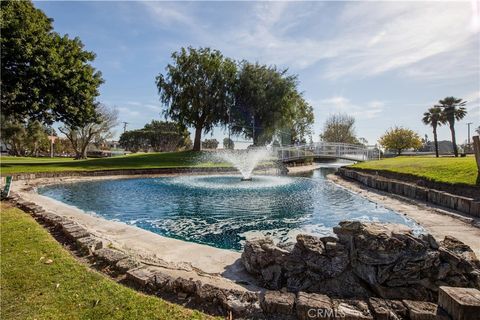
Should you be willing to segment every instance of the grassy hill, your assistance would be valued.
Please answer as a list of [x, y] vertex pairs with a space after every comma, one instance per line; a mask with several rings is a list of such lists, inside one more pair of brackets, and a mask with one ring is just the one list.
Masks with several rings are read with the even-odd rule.
[[1, 230], [1, 289], [2, 293], [0, 315], [0, 319], [127, 319], [211, 319], [207, 315], [165, 301], [156, 297], [148, 296], [121, 285], [80, 263], [67, 251], [43, 228], [32, 218], [20, 210], [1, 203], [2, 218], [0, 222]]
[[383, 171], [413, 175], [421, 178], [437, 182], [441, 182], [453, 184], [459, 184], [475, 185], [477, 178], [477, 169], [474, 156], [460, 158], [448, 157], [443, 157], [437, 158], [433, 157], [413, 156], [400, 156], [402, 157], [389, 158], [380, 160], [357, 163], [350, 167], [374, 171]]

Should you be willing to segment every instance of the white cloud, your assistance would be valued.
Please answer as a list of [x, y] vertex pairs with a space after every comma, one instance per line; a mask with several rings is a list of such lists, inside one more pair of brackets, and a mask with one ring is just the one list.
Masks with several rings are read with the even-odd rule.
[[[339, 19], [345, 27], [340, 33], [338, 40], [333, 42], [333, 46], [344, 46], [336, 42], [349, 42], [349, 46], [343, 48], [333, 63], [328, 66], [327, 78], [336, 78], [354, 74], [374, 75], [393, 70], [402, 69], [408, 70], [407, 75], [414, 76], [424, 73], [415, 70], [427, 63], [430, 76], [435, 76], [435, 68], [438, 73], [447, 73], [449, 78], [453, 75], [468, 73], [478, 71], [478, 62], [475, 57], [479, 52], [478, 30], [469, 28], [469, 24], [475, 14], [472, 10], [469, 3], [456, 2], [442, 3], [412, 3], [371, 2], [367, 3], [357, 3], [346, 7]], [[461, 51], [468, 51], [470, 55], [464, 56]], [[465, 62], [465, 58], [470, 62], [469, 66]], [[436, 59], [439, 55], [443, 55], [441, 59]]]
[[293, 2], [272, 2], [248, 3], [243, 5], [244, 11], [236, 13], [239, 22], [222, 25], [208, 24], [199, 14], [201, 5], [182, 2], [144, 2], [145, 6], [158, 22], [169, 27], [176, 26], [193, 34], [199, 44], [218, 48], [230, 56], [303, 69], [310, 68], [321, 62], [325, 64], [322, 76], [328, 79], [334, 79], [352, 76], [362, 77], [377, 75], [396, 70], [409, 77], [425, 79], [457, 78], [470, 76], [480, 68], [480, 49], [478, 5], [467, 2], [335, 2], [323, 3]]
[[131, 117], [138, 117], [140, 114], [140, 112], [135, 110], [130, 109], [132, 108], [122, 107], [117, 107], [117, 109], [119, 112], [121, 118], [123, 118], [127, 119]]
[[190, 13], [188, 9], [187, 10], [188, 3], [184, 2], [180, 6], [175, 3], [162, 1], [159, 2], [155, 1], [143, 1], [142, 4], [146, 6], [147, 10], [155, 19], [155, 21], [165, 26], [171, 26], [175, 24], [180, 24], [186, 26], [195, 26], [195, 20], [194, 15]]
[[467, 101], [467, 103], [466, 107], [468, 112], [467, 116], [474, 121], [476, 126], [480, 126], [480, 88], [479, 90], [472, 92], [469, 94], [465, 95], [465, 99], [463, 100]]
[[326, 110], [332, 113], [345, 113], [358, 119], [372, 119], [380, 116], [385, 106], [385, 103], [381, 101], [373, 100], [367, 103], [361, 105], [353, 103], [350, 99], [342, 96], [336, 96], [329, 98], [320, 100], [318, 103], [311, 103], [317, 110], [322, 112], [324, 114]]

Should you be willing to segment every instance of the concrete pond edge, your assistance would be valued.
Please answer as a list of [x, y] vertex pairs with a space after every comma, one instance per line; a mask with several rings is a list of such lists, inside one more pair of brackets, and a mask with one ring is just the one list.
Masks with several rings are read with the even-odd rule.
[[[378, 298], [360, 299], [334, 299], [322, 294], [300, 292], [292, 293], [285, 290], [267, 290], [259, 287], [255, 291], [246, 286], [233, 288], [225, 284], [225, 279], [209, 275], [200, 275], [189, 271], [145, 264], [129, 254], [118, 249], [106, 246], [101, 239], [92, 234], [85, 228], [71, 219], [55, 214], [32, 202], [24, 200], [14, 192], [9, 199], [10, 203], [29, 214], [51, 233], [55, 232], [60, 233], [73, 248], [72, 253], [79, 258], [88, 259], [92, 265], [102, 266], [98, 270], [111, 277], [140, 291], [166, 298], [181, 304], [214, 314], [247, 319], [319, 319], [323, 318], [342, 319], [452, 319], [443, 308], [434, 303], [422, 301], [401, 300], [391, 300]], [[451, 308], [452, 292], [441, 288], [442, 295], [446, 309]]]

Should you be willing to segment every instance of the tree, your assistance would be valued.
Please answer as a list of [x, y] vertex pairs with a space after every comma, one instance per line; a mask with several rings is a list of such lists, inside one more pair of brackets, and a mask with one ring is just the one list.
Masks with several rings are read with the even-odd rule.
[[400, 127], [395, 127], [388, 130], [384, 135], [380, 137], [379, 142], [380, 145], [389, 150], [395, 150], [397, 153], [399, 156], [403, 150], [412, 148], [413, 149], [419, 149], [422, 145], [421, 140], [418, 134], [411, 130], [406, 128]]
[[67, 156], [74, 155], [75, 151], [72, 147], [71, 141], [65, 138], [58, 138], [55, 140], [54, 147], [54, 154], [62, 156]]
[[453, 97], [447, 97], [442, 100], [439, 100], [439, 104], [438, 107], [442, 108], [444, 117], [448, 123], [451, 131], [453, 149], [455, 157], [458, 157], [458, 149], [456, 141], [455, 125], [455, 121], [459, 121], [465, 117], [467, 113], [465, 106], [467, 102], [457, 98]]
[[6, 146], [9, 153], [16, 156], [38, 156], [40, 152], [44, 152], [48, 151], [49, 143], [47, 133], [47, 128], [38, 121], [30, 121], [26, 124], [16, 120], [2, 116], [1, 136]]
[[114, 108], [110, 108], [102, 104], [98, 104], [96, 110], [98, 115], [96, 121], [90, 122], [83, 126], [68, 126], [60, 127], [59, 130], [61, 132], [70, 140], [72, 147], [75, 151], [75, 159], [87, 159], [87, 146], [93, 141], [105, 140], [112, 137], [111, 131], [118, 123], [118, 111]]
[[223, 147], [224, 149], [228, 149], [233, 150], [234, 148], [234, 141], [231, 139], [227, 137], [226, 136], [223, 140]]
[[477, 126], [476, 132], [479, 136], [480, 134], [480, 125], [478, 128]]
[[168, 64], [165, 75], [160, 74], [155, 78], [161, 100], [167, 107], [165, 115], [182, 125], [195, 128], [193, 151], [199, 151], [201, 147], [201, 138], [202, 132], [209, 133], [216, 125], [228, 123], [228, 110], [233, 106], [233, 94], [232, 89], [235, 83], [236, 71], [236, 65], [234, 61], [224, 57], [219, 51], [208, 48], [195, 49], [190, 47], [186, 49], [182, 48], [179, 52], [172, 53], [173, 64]]
[[177, 150], [184, 147], [188, 145], [190, 140], [190, 134], [187, 129], [183, 126], [177, 123], [173, 122], [168, 122], [153, 120], [150, 124], [146, 124], [143, 130], [147, 135], [149, 139], [150, 146], [153, 150], [157, 152], [168, 151], [172, 151]]
[[352, 144], [358, 144], [359, 142], [355, 135], [355, 118], [346, 114], [333, 114], [326, 119], [324, 126], [323, 131], [320, 135], [320, 139], [323, 141], [328, 142], [347, 143]]
[[356, 140], [358, 140], [357, 144], [359, 145], [368, 146], [368, 140], [365, 138], [363, 137], [361, 137]]
[[440, 107], [436, 106], [433, 107], [428, 109], [428, 111], [424, 113], [422, 120], [424, 124], [432, 126], [436, 157], [439, 157], [438, 143], [437, 134], [437, 127], [440, 126], [446, 122], [445, 116]]
[[217, 149], [219, 142], [215, 139], [205, 139], [202, 143], [202, 148], [209, 149]]
[[137, 152], [141, 150], [146, 151], [151, 149], [157, 152], [174, 151], [180, 149], [189, 149], [191, 146], [190, 134], [186, 128], [174, 122], [152, 120], [152, 122], [145, 125], [143, 129], [127, 131], [122, 134], [119, 141], [120, 145], [126, 149], [133, 152]]
[[122, 133], [119, 139], [119, 144], [127, 150], [135, 153], [139, 151], [148, 151], [150, 147], [150, 143], [149, 138], [142, 129], [138, 130], [132, 130], [126, 131]]
[[96, 115], [94, 102], [99, 93], [98, 88], [103, 81], [99, 72], [89, 64], [95, 57], [94, 53], [85, 51], [79, 38], [71, 39], [66, 36], [61, 36], [52, 30], [52, 21], [40, 10], [36, 9], [30, 1], [1, 1], [1, 8], [1, 95], [2, 113], [9, 117], [13, 117], [21, 121], [26, 121], [31, 118], [47, 123], [58, 121], [64, 122], [74, 126], [81, 125], [93, 120]]
[[265, 65], [253, 64], [246, 61], [241, 61], [235, 89], [235, 108], [231, 110], [230, 117], [232, 133], [243, 135], [246, 139], [253, 139], [253, 145], [263, 145], [272, 141], [276, 133], [287, 135], [288, 143], [305, 140], [307, 135], [311, 133], [311, 126], [313, 122], [313, 109], [303, 98], [297, 89], [297, 76], [287, 74], [287, 70], [279, 70], [275, 67], [269, 67]]
[[298, 94], [294, 94], [292, 108], [290, 108], [290, 114], [287, 114], [287, 122], [288, 124], [286, 125], [290, 127], [290, 141], [282, 141], [285, 143], [289, 144], [306, 143], [308, 138], [312, 139], [312, 124], [314, 123], [314, 119], [313, 108], [304, 100], [302, 96]]

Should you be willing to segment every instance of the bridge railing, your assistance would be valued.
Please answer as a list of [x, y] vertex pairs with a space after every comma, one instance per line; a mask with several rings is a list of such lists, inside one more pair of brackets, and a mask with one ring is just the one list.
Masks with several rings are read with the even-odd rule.
[[378, 159], [379, 155], [378, 149], [371, 147], [341, 143], [317, 142], [318, 143], [290, 146], [284, 146], [275, 148], [274, 151], [278, 159], [284, 161], [292, 161], [311, 157], [313, 158], [318, 157], [346, 159], [356, 161], [364, 161]]

